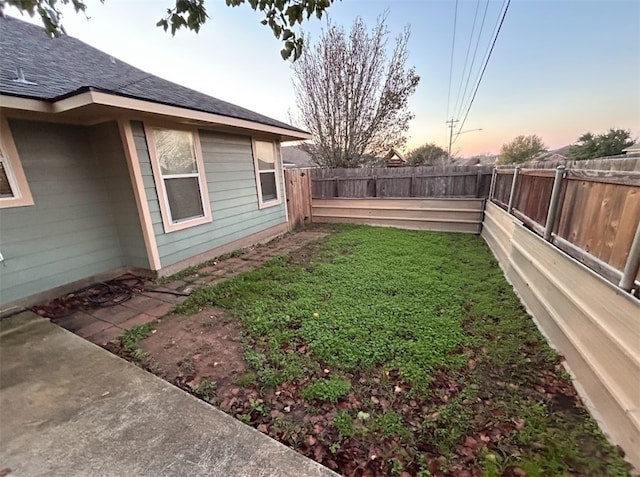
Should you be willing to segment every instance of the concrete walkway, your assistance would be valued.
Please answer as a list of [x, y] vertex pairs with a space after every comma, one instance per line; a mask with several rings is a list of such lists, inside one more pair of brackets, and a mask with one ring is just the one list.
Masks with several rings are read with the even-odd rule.
[[164, 381], [30, 312], [26, 312], [0, 322], [0, 475], [19, 476], [261, 476], [334, 476], [338, 475]]

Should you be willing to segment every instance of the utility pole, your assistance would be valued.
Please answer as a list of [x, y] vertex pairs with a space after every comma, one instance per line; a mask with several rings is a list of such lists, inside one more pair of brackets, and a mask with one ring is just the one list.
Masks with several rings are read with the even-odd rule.
[[448, 156], [448, 160], [450, 163], [451, 159], [451, 152], [453, 136], [453, 130], [455, 126], [456, 125], [454, 124], [459, 122], [459, 120], [453, 120], [453, 118], [450, 120], [446, 121], [450, 130], [449, 139]]

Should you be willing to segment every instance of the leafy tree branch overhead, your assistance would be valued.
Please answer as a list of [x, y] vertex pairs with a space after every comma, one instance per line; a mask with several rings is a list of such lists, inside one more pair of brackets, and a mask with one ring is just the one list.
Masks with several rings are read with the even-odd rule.
[[[319, 19], [335, 0], [225, 0], [227, 6], [236, 7], [246, 3], [253, 9], [263, 13], [264, 17], [261, 23], [269, 27], [277, 38], [283, 41], [282, 57], [286, 60], [292, 57], [295, 61], [300, 57], [303, 47], [303, 40], [292, 28], [314, 15]], [[84, 0], [0, 0], [0, 13], [7, 5], [16, 7], [19, 11], [27, 13], [31, 16], [39, 16], [48, 34], [58, 36], [65, 33], [62, 22], [63, 14], [60, 7], [71, 5], [77, 13], [87, 14], [87, 6]], [[157, 26], [162, 27], [165, 31], [170, 30], [173, 36], [181, 27], [197, 32], [209, 17], [206, 10], [205, 0], [175, 0], [175, 6], [166, 9], [166, 15], [157, 22]]]

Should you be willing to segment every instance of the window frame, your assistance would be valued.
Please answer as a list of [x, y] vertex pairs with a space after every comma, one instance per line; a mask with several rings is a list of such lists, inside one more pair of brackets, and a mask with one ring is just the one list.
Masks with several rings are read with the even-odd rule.
[[[274, 140], [252, 137], [252, 153], [254, 165], [254, 172], [256, 180], [258, 203], [259, 209], [262, 209], [279, 205], [282, 203], [283, 194], [281, 189], [282, 187], [282, 169], [278, 146], [278, 142]], [[272, 144], [274, 155], [274, 170], [260, 170], [256, 151], [256, 142], [263, 142]], [[275, 177], [276, 191], [276, 199], [265, 201], [262, 199], [261, 173], [270, 173], [273, 172]]]
[[0, 197], [0, 209], [35, 205], [34, 201], [25, 175], [19, 157], [7, 119], [4, 115], [0, 115], [0, 148], [2, 157], [0, 159], [3, 163], [6, 174], [14, 197]]
[[[149, 155], [163, 224], [164, 232], [168, 233], [186, 229], [199, 225], [212, 222], [212, 216], [203, 157], [198, 129], [193, 127], [188, 127], [184, 125], [145, 123], [144, 128]], [[198, 170], [197, 175], [192, 174], [173, 174], [163, 175], [159, 161], [155, 141], [155, 133], [158, 129], [188, 132], [192, 134], [193, 140], [194, 153]], [[184, 177], [197, 177], [199, 186], [201, 203], [204, 215], [200, 217], [195, 217], [174, 222], [172, 219], [170, 203], [166, 189], [165, 180]]]

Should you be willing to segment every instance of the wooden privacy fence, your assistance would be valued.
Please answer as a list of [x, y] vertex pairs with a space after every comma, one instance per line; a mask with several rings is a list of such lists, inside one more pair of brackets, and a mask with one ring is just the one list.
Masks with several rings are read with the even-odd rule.
[[385, 168], [331, 169], [311, 169], [312, 198], [316, 199], [339, 198], [414, 198], [467, 197], [484, 198], [488, 196], [493, 166], [421, 166], [417, 167]]
[[311, 222], [311, 184], [310, 177], [308, 170], [302, 169], [284, 170], [285, 191], [286, 195], [289, 230], [293, 230]]
[[[581, 161], [589, 164], [569, 163], [568, 167], [560, 166], [555, 170], [519, 168], [496, 168], [492, 182], [490, 200], [512, 214], [535, 232], [561, 249], [627, 291], [633, 288], [633, 281], [640, 279], [637, 263], [640, 244], [633, 249], [634, 238], [640, 242], [640, 160]], [[584, 169], [585, 164], [594, 167], [607, 167], [607, 170]], [[626, 265], [631, 261], [636, 263], [629, 266], [624, 279]]]

